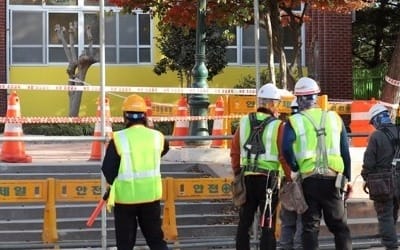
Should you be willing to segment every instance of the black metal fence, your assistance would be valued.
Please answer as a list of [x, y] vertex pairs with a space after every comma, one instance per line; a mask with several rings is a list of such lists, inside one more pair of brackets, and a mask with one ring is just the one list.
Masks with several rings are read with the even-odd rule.
[[386, 67], [381, 66], [373, 69], [353, 69], [353, 96], [355, 100], [369, 100], [372, 98], [379, 99], [383, 88], [383, 79], [386, 71], [387, 71]]

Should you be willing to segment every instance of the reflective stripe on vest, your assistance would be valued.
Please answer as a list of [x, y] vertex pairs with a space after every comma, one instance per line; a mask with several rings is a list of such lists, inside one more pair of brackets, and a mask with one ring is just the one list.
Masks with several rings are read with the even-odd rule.
[[[317, 136], [314, 128], [310, 121], [303, 115], [299, 114], [296, 114], [288, 117], [296, 135], [296, 140], [293, 146], [296, 159], [300, 167], [300, 173], [309, 173], [315, 170], [316, 158]], [[337, 172], [342, 173], [344, 169], [343, 159], [341, 158], [340, 149], [340, 137], [342, 126], [342, 120], [333, 112], [327, 112], [325, 129], [326, 133], [325, 137], [326, 147], [328, 158], [328, 167]], [[318, 124], [322, 116], [322, 110], [314, 108], [306, 111], [311, 115]]]
[[114, 181], [112, 191], [114, 190], [114, 198], [116, 203], [132, 204], [149, 202], [161, 199], [162, 193], [162, 185], [160, 169], [160, 159], [164, 141], [163, 136], [160, 132], [138, 125], [114, 133], [114, 140], [117, 151], [121, 159], [118, 175]]
[[[263, 169], [268, 170], [278, 170], [280, 165], [278, 158], [278, 150], [277, 143], [278, 131], [281, 121], [277, 119], [278, 120], [271, 121], [265, 128], [262, 135], [262, 141], [264, 145], [265, 149], [265, 153], [258, 156], [257, 166]], [[244, 166], [249, 164], [247, 157], [248, 153], [244, 148], [244, 144], [247, 140], [250, 135], [251, 126], [249, 117], [248, 115], [243, 117], [240, 121], [240, 143], [241, 165]], [[269, 116], [263, 113], [257, 113], [257, 120], [263, 120], [269, 117]], [[251, 163], [255, 164], [254, 163], [255, 154], [251, 154]]]

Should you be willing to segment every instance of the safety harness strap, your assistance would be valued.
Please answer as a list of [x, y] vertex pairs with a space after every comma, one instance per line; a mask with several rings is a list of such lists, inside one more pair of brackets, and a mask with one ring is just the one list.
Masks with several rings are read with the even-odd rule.
[[313, 126], [317, 135], [317, 146], [316, 153], [317, 151], [316, 160], [316, 172], [319, 174], [324, 174], [328, 173], [328, 159], [326, 145], [325, 139], [326, 135], [325, 127], [327, 111], [322, 111], [322, 115], [319, 127], [311, 115], [301, 110], [300, 114], [304, 115], [311, 123]]
[[271, 122], [275, 120], [276, 118], [272, 116], [267, 117], [263, 120], [257, 120], [257, 117], [255, 112], [253, 112], [249, 114], [250, 127], [250, 134], [247, 140], [244, 144], [243, 147], [247, 152], [247, 159], [249, 164], [251, 161], [251, 155], [253, 154], [255, 155], [254, 162], [256, 163], [258, 159], [259, 155], [265, 153], [265, 146], [262, 140], [262, 135], [266, 126]]

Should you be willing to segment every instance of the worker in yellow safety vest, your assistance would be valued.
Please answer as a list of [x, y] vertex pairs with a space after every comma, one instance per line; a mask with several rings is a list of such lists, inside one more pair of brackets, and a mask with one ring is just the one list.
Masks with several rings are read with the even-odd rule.
[[[275, 235], [275, 230], [278, 199], [279, 180], [284, 158], [281, 154], [279, 139], [280, 141], [283, 130], [283, 124], [281, 120], [277, 119], [278, 114], [277, 112], [280, 100], [280, 90], [272, 83], [264, 84], [257, 92], [258, 104], [257, 112], [253, 112], [241, 118], [239, 126], [236, 131], [233, 139], [230, 154], [233, 173], [237, 176], [243, 172], [246, 195], [244, 203], [240, 204], [239, 218], [239, 222], [236, 235], [236, 250], [250, 250], [249, 230], [253, 222], [258, 208], [261, 212], [260, 224], [261, 228], [260, 249], [267, 250], [275, 250], [277, 247]], [[290, 177], [290, 167], [288, 173]]]
[[347, 217], [345, 207], [345, 202], [351, 190], [351, 186], [345, 182], [350, 180], [351, 164], [347, 134], [343, 122], [336, 112], [323, 110], [317, 106], [317, 95], [321, 91], [315, 80], [307, 77], [302, 77], [296, 82], [294, 90], [300, 112], [289, 117], [288, 121], [285, 125], [283, 140], [283, 151], [285, 159], [292, 169], [291, 176], [292, 180], [302, 179], [302, 187], [308, 208], [302, 215], [303, 230], [302, 239], [303, 249], [312, 250], [319, 250], [318, 237], [321, 218], [323, 213], [324, 220], [329, 230], [335, 235], [335, 249], [346, 250], [352, 249], [350, 230], [347, 224]]
[[108, 208], [114, 207], [114, 217], [116, 240], [118, 250], [132, 250], [135, 246], [138, 224], [146, 241], [151, 250], [168, 250], [161, 227], [161, 211], [160, 200], [162, 197], [162, 182], [160, 168], [161, 156], [168, 152], [169, 147], [162, 133], [153, 129], [147, 127], [146, 111], [147, 107], [143, 98], [134, 94], [127, 97], [123, 102], [122, 109], [126, 128], [113, 133], [113, 139], [109, 142], [102, 165], [102, 171], [108, 184], [110, 185], [110, 194], [107, 203]]

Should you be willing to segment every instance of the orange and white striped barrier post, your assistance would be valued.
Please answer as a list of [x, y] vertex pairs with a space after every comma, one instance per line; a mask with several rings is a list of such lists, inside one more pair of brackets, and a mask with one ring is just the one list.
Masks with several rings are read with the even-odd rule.
[[[105, 134], [110, 138], [112, 138], [112, 127], [110, 119], [111, 115], [110, 114], [110, 110], [109, 99], [107, 96], [105, 99], [105, 106], [104, 104], [105, 112], [106, 125], [105, 128]], [[93, 141], [91, 147], [91, 154], [89, 159], [90, 161], [94, 161], [101, 160], [101, 149], [103, 142], [99, 141]], [[95, 123], [94, 136], [98, 137], [102, 136], [101, 133], [101, 123], [102, 122], [98, 121]], [[101, 108], [100, 99], [98, 99], [97, 102], [97, 106], [96, 117], [100, 118], [101, 116]]]
[[[369, 118], [368, 113], [369, 109], [375, 104], [378, 103], [373, 99], [369, 101], [367, 100], [353, 100], [351, 107], [351, 120], [350, 125], [351, 133], [372, 133], [375, 129], [369, 122]], [[366, 147], [368, 141], [368, 137], [353, 137], [351, 140], [351, 145], [354, 147]]]
[[[1, 155], [0, 157], [1, 161], [5, 162], [16, 163], [28, 163], [32, 162], [32, 157], [25, 154], [25, 145], [23, 141], [4, 141], [2, 145]], [[8, 103], [6, 117], [9, 118], [21, 118], [20, 105], [20, 100], [18, 96], [14, 90], [10, 95], [8, 99]], [[16, 137], [23, 136], [23, 131], [21, 123], [5, 123], [4, 132], [3, 137]]]
[[[214, 119], [212, 132], [212, 136], [219, 136], [226, 135], [226, 132], [224, 126], [224, 119]], [[217, 116], [223, 116], [224, 114], [224, 101], [222, 96], [220, 96], [217, 100], [216, 102], [214, 115]], [[213, 140], [211, 144], [212, 149], [213, 148], [225, 148], [227, 147], [226, 142], [226, 140]]]
[[[173, 136], [188, 136], [189, 132], [189, 121], [185, 120], [185, 121], [184, 121], [179, 120], [175, 121], [175, 124], [173, 132]], [[180, 100], [178, 101], [178, 105], [176, 115], [180, 117], [188, 117], [188, 107], [186, 99], [184, 96], [181, 96]], [[180, 141], [174, 140], [169, 143], [170, 146], [181, 147], [185, 146], [184, 141]]]

